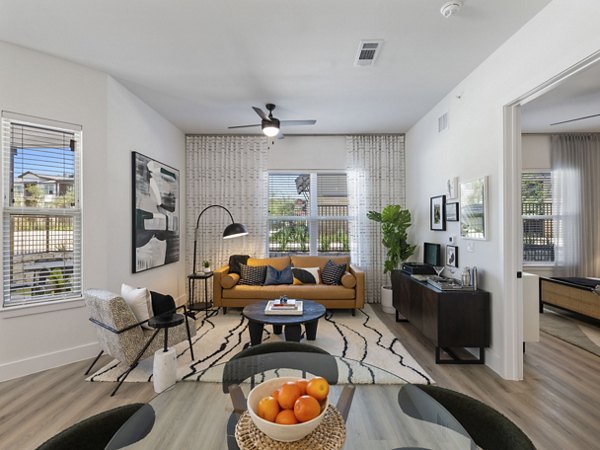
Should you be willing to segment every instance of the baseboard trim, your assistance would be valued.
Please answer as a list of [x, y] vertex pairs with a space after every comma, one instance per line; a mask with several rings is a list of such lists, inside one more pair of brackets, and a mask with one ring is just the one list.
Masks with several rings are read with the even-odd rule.
[[75, 362], [90, 358], [97, 355], [100, 350], [98, 341], [70, 348], [31, 357], [16, 361], [5, 363], [0, 365], [0, 382], [6, 381]]

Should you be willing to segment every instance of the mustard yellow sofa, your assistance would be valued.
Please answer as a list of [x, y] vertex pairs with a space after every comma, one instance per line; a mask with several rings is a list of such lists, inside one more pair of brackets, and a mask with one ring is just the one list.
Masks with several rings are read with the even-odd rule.
[[228, 307], [243, 307], [258, 301], [278, 298], [284, 294], [290, 298], [311, 300], [319, 302], [329, 309], [352, 309], [354, 315], [355, 309], [364, 307], [365, 285], [365, 273], [350, 264], [350, 258], [346, 256], [338, 257], [316, 256], [283, 256], [285, 257], [261, 258], [248, 258], [247, 266], [259, 266], [272, 265], [276, 270], [281, 270], [290, 265], [301, 268], [318, 267], [322, 270], [326, 263], [330, 260], [337, 264], [346, 264], [346, 271], [341, 280], [341, 285], [311, 284], [295, 285], [273, 285], [259, 286], [238, 284], [240, 277], [237, 273], [229, 273], [229, 266], [222, 267], [214, 271], [213, 288], [213, 305], [223, 308], [225, 314]]

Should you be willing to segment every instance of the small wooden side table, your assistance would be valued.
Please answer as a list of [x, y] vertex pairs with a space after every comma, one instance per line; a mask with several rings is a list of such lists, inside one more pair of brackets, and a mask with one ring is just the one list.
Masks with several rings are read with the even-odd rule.
[[[208, 315], [208, 308], [212, 306], [212, 300], [209, 300], [208, 295], [208, 279], [213, 278], [213, 271], [209, 272], [199, 272], [188, 275], [188, 309], [195, 311], [199, 311], [204, 310], [207, 317]], [[195, 284], [196, 280], [202, 280], [204, 284], [204, 294], [205, 292], [204, 302], [196, 302], [194, 296], [195, 298]]]

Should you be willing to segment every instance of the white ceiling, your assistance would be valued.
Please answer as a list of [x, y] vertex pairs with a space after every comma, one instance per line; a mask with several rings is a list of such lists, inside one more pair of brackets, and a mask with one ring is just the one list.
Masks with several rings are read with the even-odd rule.
[[[445, 0], [106, 0], [98, 1], [64, 0], [41, 1], [25, 0], [0, 0], [0, 39], [71, 60], [109, 73], [184, 131], [190, 133], [228, 133], [227, 125], [257, 123], [257, 117], [250, 107], [272, 102], [278, 105], [275, 116], [281, 119], [317, 119], [316, 126], [282, 129], [286, 133], [371, 133], [404, 132], [498, 47], [544, 7], [551, 0], [466, 0], [463, 10], [447, 20], [438, 11]], [[370, 68], [354, 67], [353, 63], [360, 39], [377, 38], [386, 40], [376, 65]]]
[[558, 125], [550, 125], [554, 123], [600, 114], [600, 63], [596, 63], [586, 70], [573, 75], [549, 92], [522, 106], [522, 131], [528, 133], [553, 133], [576, 132], [600, 132], [600, 116], [588, 118]]

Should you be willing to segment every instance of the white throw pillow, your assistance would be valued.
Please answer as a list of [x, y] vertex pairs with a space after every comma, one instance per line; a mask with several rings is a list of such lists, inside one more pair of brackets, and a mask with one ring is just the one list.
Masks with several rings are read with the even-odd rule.
[[[133, 312], [138, 322], [147, 320], [153, 315], [152, 311], [150, 291], [145, 288], [136, 288], [122, 283], [121, 290], [121, 295]], [[145, 323], [141, 326], [147, 329], [153, 329]]]

